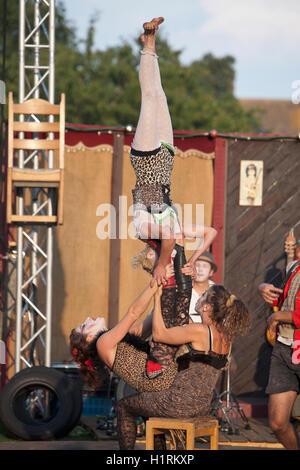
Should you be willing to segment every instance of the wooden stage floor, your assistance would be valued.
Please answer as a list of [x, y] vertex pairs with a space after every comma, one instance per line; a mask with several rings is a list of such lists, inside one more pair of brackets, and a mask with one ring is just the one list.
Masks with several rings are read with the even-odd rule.
[[[67, 437], [59, 440], [51, 441], [23, 441], [13, 440], [0, 443], [0, 450], [63, 450], [67, 451], [76, 450], [111, 450], [116, 451], [119, 449], [117, 439], [107, 435], [105, 431], [97, 429], [98, 425], [98, 421], [96, 417], [82, 417], [80, 424], [86, 431], [90, 432], [92, 439], [81, 439], [71, 440]], [[248, 418], [250, 429], [245, 429], [244, 421], [240, 420], [237, 422], [239, 430], [239, 434], [220, 431], [219, 438], [219, 450], [283, 450], [283, 446], [279, 443], [271, 430], [268, 426], [266, 418]], [[195, 449], [200, 450], [210, 448], [206, 439], [196, 438]], [[145, 450], [145, 437], [137, 438], [135, 450]]]

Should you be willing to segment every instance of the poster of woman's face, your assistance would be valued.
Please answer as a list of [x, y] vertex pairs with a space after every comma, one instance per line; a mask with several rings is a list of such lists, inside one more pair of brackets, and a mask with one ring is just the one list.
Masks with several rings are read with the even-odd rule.
[[263, 161], [258, 161], [242, 160], [240, 164], [240, 183], [239, 206], [261, 206], [262, 204], [263, 175]]

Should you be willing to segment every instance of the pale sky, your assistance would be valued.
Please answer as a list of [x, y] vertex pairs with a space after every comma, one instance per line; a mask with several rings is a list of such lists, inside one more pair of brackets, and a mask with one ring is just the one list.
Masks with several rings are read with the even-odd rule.
[[99, 17], [95, 39], [95, 47], [99, 49], [117, 45], [124, 39], [133, 44], [133, 40], [142, 32], [142, 23], [157, 16], [165, 16], [165, 22], [161, 28], [162, 34], [175, 49], [183, 50], [181, 57], [182, 62], [187, 64], [210, 52], [219, 57], [232, 54], [236, 60], [235, 69], [236, 73], [235, 94], [238, 98], [266, 98], [291, 99], [294, 82], [300, 79], [300, 0], [120, 0], [63, 0], [67, 11], [67, 17], [78, 29], [78, 37], [84, 37], [90, 18], [99, 12]]

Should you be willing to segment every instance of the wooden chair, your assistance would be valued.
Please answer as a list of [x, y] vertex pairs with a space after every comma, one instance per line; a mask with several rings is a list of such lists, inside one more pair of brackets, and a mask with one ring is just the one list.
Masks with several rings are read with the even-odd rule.
[[158, 434], [163, 434], [172, 432], [172, 430], [182, 430], [186, 432], [186, 443], [185, 450], [194, 450], [194, 442], [196, 437], [210, 436], [210, 450], [218, 450], [218, 420], [213, 418], [208, 417], [189, 419], [157, 418], [153, 417], [148, 419], [146, 423], [146, 450], [154, 450], [154, 436]]
[[[61, 94], [61, 100], [59, 105], [52, 104], [45, 100], [39, 99], [31, 99], [19, 104], [13, 103], [13, 95], [10, 91], [8, 103], [8, 160], [7, 183], [7, 223], [19, 222], [40, 223], [63, 223], [63, 194], [64, 172], [64, 145], [65, 123], [65, 95]], [[23, 188], [33, 187], [42, 188], [57, 188], [57, 215], [19, 215], [13, 213], [13, 192], [16, 187]], [[22, 168], [14, 166], [14, 150], [47, 151], [51, 150], [58, 151], [58, 168], [43, 168], [39, 169], [27, 168]], [[59, 116], [59, 122], [14, 121], [14, 115], [44, 115], [47, 119], [51, 116]], [[27, 138], [28, 133], [39, 133], [39, 138]], [[49, 133], [58, 134], [59, 138], [49, 138]], [[15, 137], [16, 132], [22, 133], [20, 138]]]

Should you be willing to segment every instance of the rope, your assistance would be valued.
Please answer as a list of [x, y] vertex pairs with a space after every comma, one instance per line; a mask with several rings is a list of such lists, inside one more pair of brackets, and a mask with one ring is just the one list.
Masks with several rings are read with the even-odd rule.
[[[207, 132], [188, 134], [180, 134], [174, 133], [174, 138], [189, 139], [203, 137], [207, 137], [211, 139], [221, 138], [238, 141], [258, 141], [262, 142], [275, 141], [282, 141], [287, 140], [291, 141], [300, 142], [300, 133], [297, 135], [280, 135], [276, 136], [272, 135], [268, 136], [252, 136], [231, 134], [219, 133], [216, 131], [211, 131]], [[64, 129], [76, 132], [101, 133], [106, 133], [111, 134], [117, 132], [123, 132], [129, 135], [134, 135], [134, 129], [130, 128], [130, 131], [125, 127], [97, 128], [88, 128], [74, 127], [70, 125], [66, 125]]]

